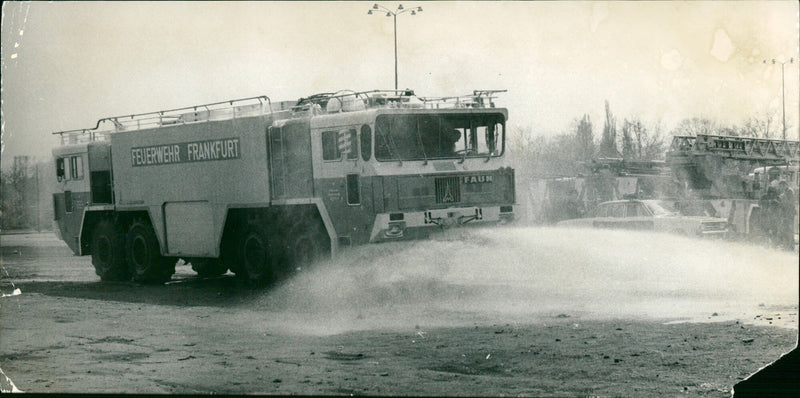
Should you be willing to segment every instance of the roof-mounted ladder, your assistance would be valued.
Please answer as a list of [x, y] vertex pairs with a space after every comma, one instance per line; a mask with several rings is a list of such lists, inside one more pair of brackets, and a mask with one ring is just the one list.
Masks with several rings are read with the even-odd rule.
[[695, 136], [674, 136], [666, 158], [674, 162], [684, 158], [702, 155], [715, 155], [727, 158], [742, 160], [766, 161], [774, 163], [797, 163], [800, 158], [800, 142], [787, 140], [709, 135], [699, 134]]
[[[156, 128], [169, 125], [231, 119], [242, 117], [273, 114], [275, 112], [289, 110], [295, 102], [289, 101], [275, 104], [275, 110], [269, 97], [263, 95], [261, 96], [230, 100], [186, 107], [136, 114], [116, 116], [99, 119], [94, 128], [79, 129], [55, 132], [52, 134], [61, 136], [61, 144], [88, 142], [107, 139], [108, 134], [113, 132], [138, 130], [150, 128]], [[101, 126], [109, 124], [114, 127], [100, 131]]]

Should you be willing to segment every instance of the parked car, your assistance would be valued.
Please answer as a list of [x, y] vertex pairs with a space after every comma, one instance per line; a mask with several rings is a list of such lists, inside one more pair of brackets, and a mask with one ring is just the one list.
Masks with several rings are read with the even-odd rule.
[[684, 235], [715, 236], [725, 236], [729, 230], [727, 220], [723, 218], [699, 216], [689, 216], [683, 215], [675, 208], [674, 203], [666, 200], [647, 200], [633, 199], [604, 202], [598, 205], [594, 211], [586, 218], [566, 220], [558, 223], [558, 225], [569, 226], [642, 230], [649, 230], [676, 233]]

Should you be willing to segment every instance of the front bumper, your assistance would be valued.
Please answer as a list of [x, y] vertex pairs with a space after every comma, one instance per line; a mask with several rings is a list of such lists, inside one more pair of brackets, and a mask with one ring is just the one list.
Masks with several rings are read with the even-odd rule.
[[512, 221], [514, 217], [513, 206], [466, 207], [421, 211], [383, 213], [377, 213], [370, 236], [370, 243], [409, 239], [425, 236], [429, 232], [435, 227], [444, 228], [456, 227], [475, 224], [504, 223]]

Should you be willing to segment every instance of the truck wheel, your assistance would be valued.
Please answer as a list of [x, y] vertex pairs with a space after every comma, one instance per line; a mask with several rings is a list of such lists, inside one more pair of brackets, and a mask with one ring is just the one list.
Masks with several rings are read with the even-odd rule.
[[124, 235], [116, 229], [112, 221], [108, 220], [101, 220], [97, 225], [93, 234], [91, 243], [92, 251], [91, 257], [96, 273], [100, 277], [102, 281], [122, 281], [129, 280], [131, 276], [130, 270], [127, 265], [125, 256]]
[[175, 271], [175, 266], [176, 260], [172, 258], [163, 257], [160, 253], [159, 245], [155, 233], [149, 223], [137, 219], [128, 230], [126, 237], [126, 255], [133, 276], [133, 280], [140, 283], [163, 283], [170, 280]]
[[236, 239], [241, 236], [234, 233], [226, 233], [222, 239], [221, 252], [220, 261], [227, 266], [231, 272], [238, 276], [244, 276], [244, 271], [240, 255], [241, 255], [240, 242]]
[[251, 283], [258, 284], [267, 283], [275, 280], [275, 271], [273, 265], [273, 257], [270, 249], [269, 240], [262, 228], [251, 226], [245, 231], [240, 246], [239, 257], [243, 264], [242, 273]]
[[312, 221], [299, 224], [294, 227], [289, 235], [287, 247], [287, 255], [289, 262], [289, 271], [299, 271], [326, 257], [329, 253], [328, 245], [326, 243], [328, 236], [318, 224]]
[[223, 275], [229, 270], [220, 259], [206, 258], [196, 258], [191, 260], [191, 267], [199, 276], [206, 277], [213, 277]]

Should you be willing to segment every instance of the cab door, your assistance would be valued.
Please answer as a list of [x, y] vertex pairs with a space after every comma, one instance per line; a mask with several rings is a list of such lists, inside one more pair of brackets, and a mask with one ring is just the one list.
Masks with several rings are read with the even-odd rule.
[[87, 153], [84, 146], [82, 152], [61, 153], [55, 154], [56, 174], [59, 190], [53, 194], [54, 208], [54, 215], [62, 238], [75, 254], [80, 254], [80, 240], [81, 224], [85, 208], [91, 201], [91, 195], [89, 179], [86, 173], [86, 166], [88, 162]]
[[[345, 125], [343, 126], [320, 127], [314, 130], [313, 138], [315, 141], [314, 146], [318, 151], [316, 166], [315, 192], [323, 199], [340, 239], [340, 244], [345, 245], [367, 243], [374, 220], [374, 212], [372, 204], [372, 179], [365, 177], [367, 166], [371, 153], [371, 147], [362, 149], [360, 143], [371, 142], [371, 128], [367, 125]], [[362, 134], [369, 134], [362, 138]]]
[[268, 142], [270, 185], [271, 196], [272, 200], [283, 200], [295, 198], [308, 198], [313, 196], [313, 175], [309, 123], [308, 119], [286, 121], [283, 125], [270, 127], [268, 131]]
[[96, 144], [88, 144], [88, 159], [89, 181], [91, 196], [91, 204], [113, 204], [113, 190], [111, 170], [111, 154], [109, 143]]

